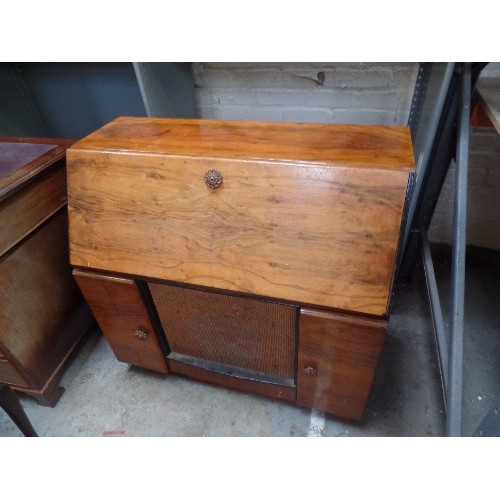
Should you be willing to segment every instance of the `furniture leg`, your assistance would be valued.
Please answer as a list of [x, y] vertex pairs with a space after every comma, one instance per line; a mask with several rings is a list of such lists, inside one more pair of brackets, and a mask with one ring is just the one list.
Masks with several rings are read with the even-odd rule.
[[38, 437], [15, 393], [9, 386], [4, 385], [0, 385], [0, 405], [5, 411], [25, 436], [30, 437]]

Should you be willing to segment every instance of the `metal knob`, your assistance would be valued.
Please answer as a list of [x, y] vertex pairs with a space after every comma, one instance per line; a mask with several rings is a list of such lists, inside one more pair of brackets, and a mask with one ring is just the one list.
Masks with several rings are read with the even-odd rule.
[[309, 376], [313, 376], [317, 375], [317, 370], [314, 368], [310, 366], [303, 368], [302, 370], [305, 374]]
[[205, 183], [209, 188], [213, 189], [217, 189], [222, 183], [222, 177], [221, 173], [216, 170], [212, 169], [210, 169], [205, 173], [204, 178]]
[[139, 339], [144, 341], [148, 339], [149, 337], [148, 333], [145, 332], [141, 330], [135, 330], [134, 335], [135, 336]]

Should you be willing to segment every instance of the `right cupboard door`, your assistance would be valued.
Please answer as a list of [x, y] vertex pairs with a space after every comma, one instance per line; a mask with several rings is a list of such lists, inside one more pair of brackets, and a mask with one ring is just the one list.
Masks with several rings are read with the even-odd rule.
[[372, 384], [376, 368], [385, 336], [387, 325], [387, 321], [367, 319], [303, 308], [300, 315], [297, 386], [297, 403], [342, 417], [358, 420], [362, 418], [364, 410]]

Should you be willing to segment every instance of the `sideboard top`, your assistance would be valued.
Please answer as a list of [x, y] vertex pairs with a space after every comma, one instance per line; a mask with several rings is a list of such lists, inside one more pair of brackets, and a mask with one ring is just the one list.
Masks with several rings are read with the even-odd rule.
[[400, 170], [414, 170], [414, 158], [409, 128], [401, 126], [317, 124], [306, 123], [241, 121], [170, 118], [119, 117], [75, 144], [72, 149], [86, 149], [116, 151], [132, 151], [163, 154], [238, 158], [252, 160], [259, 159], [313, 163], [324, 163], [347, 166], [385, 168]]
[[43, 171], [65, 156], [66, 149], [75, 141], [64, 139], [54, 139], [23, 137], [0, 137], [0, 201], [9, 197]]

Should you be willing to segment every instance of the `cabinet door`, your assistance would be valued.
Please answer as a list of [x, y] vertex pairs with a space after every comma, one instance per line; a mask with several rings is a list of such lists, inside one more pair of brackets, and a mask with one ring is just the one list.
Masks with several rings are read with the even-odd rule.
[[302, 308], [300, 318], [297, 387], [297, 404], [337, 415], [344, 418], [361, 419], [368, 398], [385, 335], [387, 325], [387, 321], [359, 318]]
[[118, 360], [133, 365], [165, 373], [168, 371], [166, 361], [162, 352], [138, 287], [134, 280], [91, 273], [74, 269], [73, 274], [82, 292], [90, 306], [103, 333], [109, 342]]

